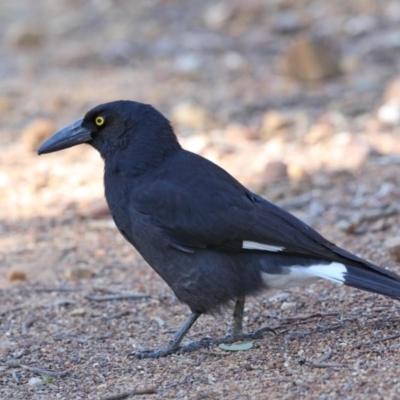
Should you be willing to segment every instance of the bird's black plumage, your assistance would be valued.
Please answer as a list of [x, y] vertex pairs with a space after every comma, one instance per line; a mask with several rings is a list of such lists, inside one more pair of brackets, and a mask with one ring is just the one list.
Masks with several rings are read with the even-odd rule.
[[209, 312], [232, 300], [236, 300], [235, 317], [236, 334], [241, 334], [241, 318], [245, 296], [254, 294], [265, 288], [282, 288], [311, 281], [317, 278], [325, 278], [400, 300], [400, 277], [352, 254], [328, 241], [310, 227], [292, 215], [248, 190], [224, 170], [206, 159], [182, 149], [167, 119], [149, 105], [128, 101], [118, 101], [98, 106], [88, 112], [84, 118], [58, 132], [40, 147], [39, 154], [60, 150], [86, 141], [99, 151], [105, 162], [105, 194], [114, 221], [123, 235], [170, 286], [180, 300], [189, 306], [194, 314], [167, 351], [149, 355], [163, 355], [177, 349], [183, 336], [200, 314]]

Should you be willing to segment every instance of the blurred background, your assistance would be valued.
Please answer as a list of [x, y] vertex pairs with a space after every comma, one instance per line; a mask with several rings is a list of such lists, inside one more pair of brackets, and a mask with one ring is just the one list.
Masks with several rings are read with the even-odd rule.
[[[173, 358], [153, 363], [126, 364], [125, 355], [134, 347], [159, 346], [168, 340], [173, 327], [180, 325], [187, 310], [116, 230], [103, 198], [103, 163], [96, 151], [85, 145], [40, 157], [35, 154], [39, 144], [59, 128], [81, 117], [94, 105], [118, 99], [129, 99], [152, 104], [171, 120], [183, 146], [221, 165], [247, 186], [308, 222], [331, 240], [372, 261], [399, 271], [400, 249], [400, 2], [396, 0], [84, 0], [1, 0], [0, 5], [0, 323], [0, 357], [20, 357], [25, 349], [31, 364], [71, 370], [76, 377], [85, 377], [86, 394], [108, 384], [122, 390], [128, 381], [135, 385], [152, 382], [166, 388], [170, 398], [184, 398], [189, 391], [227, 385], [223, 390], [260, 398], [260, 392], [249, 392], [270, 386], [272, 398], [276, 398], [276, 384], [285, 386], [280, 393], [303, 394], [309, 389], [330, 395], [343, 388], [340, 398], [359, 398], [360, 388], [374, 394], [378, 386], [388, 396], [398, 378], [385, 372], [390, 353], [393, 357], [387, 370], [398, 371], [398, 347], [385, 353], [385, 368], [372, 362], [385, 351], [380, 348], [362, 365], [358, 340], [393, 334], [395, 312], [390, 300], [326, 283], [249, 300], [245, 316], [252, 329], [268, 321], [274, 326], [296, 314], [330, 315], [323, 325], [302, 325], [303, 330], [269, 341], [258, 361], [252, 353], [239, 356], [250, 361], [240, 369], [224, 369], [222, 359], [213, 358], [206, 374], [203, 369]], [[358, 372], [339, 374], [335, 369], [298, 374], [297, 356], [318, 358], [337, 342], [338, 363], [352, 356]], [[151, 299], [98, 303], [85, 301], [85, 294], [126, 292], [131, 290], [151, 293]], [[53, 394], [69, 392], [68, 398], [81, 398], [81, 381], [59, 379], [41, 389]], [[16, 399], [14, 389], [31, 378], [27, 370], [22, 381], [0, 370], [2, 396]], [[211, 337], [225, 334], [224, 326], [210, 317], [198, 326]], [[194, 378], [172, 386], [182, 369], [192, 368]], [[260, 378], [253, 366], [267, 366]], [[277, 374], [269, 384], [264, 385], [265, 375]], [[334, 336], [340, 327], [341, 342]], [[214, 395], [202, 398], [227, 398]]]
[[[330, 199], [344, 183], [354, 180], [357, 172], [375, 184], [382, 174], [375, 169], [363, 174], [361, 169], [370, 158], [381, 157], [379, 164], [394, 164], [400, 149], [399, 133], [400, 109], [400, 3], [396, 1], [355, 0], [351, 1], [289, 0], [211, 1], [150, 0], [133, 2], [120, 0], [62, 1], [39, 0], [34, 1], [1, 1], [0, 8], [0, 26], [2, 41], [0, 49], [0, 143], [0, 249], [10, 246], [18, 253], [20, 246], [37, 247], [39, 227], [32, 222], [42, 218], [109, 218], [103, 198], [102, 163], [97, 153], [85, 146], [38, 158], [36, 152], [38, 145], [58, 128], [83, 116], [86, 111], [97, 104], [118, 99], [131, 99], [152, 104], [171, 119], [183, 146], [220, 164], [252, 189], [289, 208], [292, 203], [284, 199], [306, 193], [297, 206], [308, 206], [303, 210], [292, 210], [311, 223], [327, 209], [326, 200], [316, 205], [307, 198], [307, 192], [314, 190], [313, 198], [333, 189]], [[395, 175], [385, 187], [372, 186], [372, 192], [392, 193], [396, 188]], [[12, 234], [20, 230], [26, 235], [24, 244]], [[13, 262], [3, 253], [0, 263], [10, 266]], [[337, 202], [344, 197], [339, 192]]]

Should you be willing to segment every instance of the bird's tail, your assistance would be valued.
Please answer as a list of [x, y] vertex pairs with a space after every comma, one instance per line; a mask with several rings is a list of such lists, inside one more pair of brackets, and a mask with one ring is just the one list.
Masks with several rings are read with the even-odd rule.
[[377, 266], [359, 258], [360, 262], [332, 262], [328, 264], [318, 264], [310, 266], [303, 271], [307, 274], [312, 276], [326, 279], [352, 287], [400, 300], [400, 276], [390, 271]]
[[345, 265], [346, 271], [343, 275], [343, 283], [348, 286], [379, 294], [399, 300], [400, 300], [400, 276], [377, 266], [365, 266]]

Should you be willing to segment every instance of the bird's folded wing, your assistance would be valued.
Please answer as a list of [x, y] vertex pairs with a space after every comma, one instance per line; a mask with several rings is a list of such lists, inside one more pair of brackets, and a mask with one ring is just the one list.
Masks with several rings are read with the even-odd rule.
[[228, 185], [223, 192], [217, 185], [209, 184], [207, 192], [198, 187], [194, 186], [187, 190], [168, 182], [155, 182], [146, 188], [145, 192], [141, 194], [140, 201], [136, 203], [137, 211], [149, 216], [154, 224], [160, 227], [169, 241], [174, 244], [189, 248], [201, 248], [222, 246], [238, 239], [241, 232], [256, 224], [256, 217], [253, 210], [254, 205], [246, 196]]
[[206, 191], [194, 186], [188, 190], [168, 182], [155, 182], [147, 187], [140, 200], [137, 204], [138, 211], [149, 216], [152, 222], [160, 228], [170, 245], [181, 251], [192, 252], [199, 248], [212, 248], [220, 251], [235, 252], [277, 252], [288, 254], [306, 256], [331, 261], [370, 264], [363, 260], [328, 241], [310, 227], [292, 215], [260, 197], [253, 194], [243, 187], [238, 185], [220, 184], [211, 180]]

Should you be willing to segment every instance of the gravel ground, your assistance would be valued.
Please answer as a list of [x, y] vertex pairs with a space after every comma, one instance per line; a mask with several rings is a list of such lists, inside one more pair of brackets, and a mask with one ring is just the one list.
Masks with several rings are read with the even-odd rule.
[[[400, 94], [395, 75], [400, 61], [399, 8], [397, 1], [266, 1], [135, 1], [69, 1], [58, 2], [1, 1], [0, 8], [0, 31], [4, 40], [0, 50], [0, 308], [0, 399], [106, 399], [122, 393], [145, 398], [225, 399], [396, 399], [400, 398], [399, 362], [400, 338], [399, 305], [393, 300], [324, 282], [283, 292], [268, 292], [247, 301], [245, 323], [248, 331], [270, 325], [277, 334], [268, 333], [248, 351], [229, 352], [216, 347], [155, 360], [133, 360], [126, 356], [135, 349], [156, 348], [166, 343], [188, 315], [188, 310], [115, 229], [104, 203], [102, 183], [102, 161], [92, 149], [84, 147], [42, 157], [35, 156], [37, 144], [59, 127], [75, 119], [96, 104], [124, 97], [153, 104], [171, 118], [183, 145], [222, 165], [247, 185], [306, 221], [335, 243], [400, 274], [400, 264], [390, 257], [386, 239], [400, 237], [399, 114]], [[308, 52], [292, 64], [293, 45], [312, 36], [325, 39], [337, 57], [329, 68], [317, 65]], [[226, 335], [229, 329], [230, 311], [216, 316], [202, 316], [188, 336], [188, 340]], [[301, 68], [318, 72], [311, 81]], [[115, 296], [115, 300], [99, 301], [93, 296]]]

